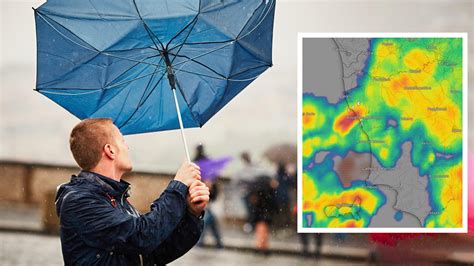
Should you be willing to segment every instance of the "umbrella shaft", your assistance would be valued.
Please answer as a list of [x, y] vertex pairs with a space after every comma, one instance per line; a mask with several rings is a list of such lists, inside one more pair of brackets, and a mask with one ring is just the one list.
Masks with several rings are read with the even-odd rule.
[[167, 67], [167, 76], [171, 89], [174, 90], [175, 88], [175, 78], [171, 64], [171, 62], [169, 58], [168, 54], [166, 51], [162, 53], [163, 58], [164, 56], [165, 63]]
[[172, 88], [173, 93], [175, 102], [178, 118], [181, 133], [187, 159], [188, 162], [191, 162], [187, 144], [184, 132], [184, 127], [182, 121], [181, 114], [178, 102], [176, 93], [176, 89]]
[[175, 82], [175, 78], [171, 64], [171, 62], [169, 59], [168, 54], [165, 50], [165, 52], [161, 53], [165, 60], [165, 62], [167, 66], [167, 75], [168, 79], [171, 89], [173, 92], [176, 108], [181, 133], [184, 146], [187, 159], [188, 162], [191, 162], [187, 144], [186, 139], [184, 132], [184, 127], [182, 121], [181, 114], [177, 98], [176, 91]]
[[169, 66], [168, 69], [168, 73], [167, 75], [171, 89], [174, 90], [175, 90], [175, 82], [174, 75], [172, 71], [171, 66]]

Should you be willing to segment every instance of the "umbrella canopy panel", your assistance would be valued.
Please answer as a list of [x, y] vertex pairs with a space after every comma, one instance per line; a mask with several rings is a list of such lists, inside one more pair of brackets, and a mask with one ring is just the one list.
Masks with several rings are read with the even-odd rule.
[[130, 134], [173, 129], [179, 128], [173, 96], [167, 74], [168, 69], [172, 69], [177, 87], [177, 94], [184, 127], [200, 127], [272, 64], [272, 37], [275, 0], [220, 1], [202, 0], [173, 1], [159, 0], [49, 0], [35, 11], [37, 38], [37, 90], [81, 119], [95, 117], [110, 117], [124, 134]]

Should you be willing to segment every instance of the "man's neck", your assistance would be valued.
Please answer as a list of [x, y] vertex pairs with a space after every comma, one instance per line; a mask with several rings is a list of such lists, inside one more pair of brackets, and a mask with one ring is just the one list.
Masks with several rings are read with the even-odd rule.
[[94, 172], [112, 179], [118, 182], [120, 182], [123, 172], [117, 170], [112, 166], [104, 166], [98, 165], [89, 171]]

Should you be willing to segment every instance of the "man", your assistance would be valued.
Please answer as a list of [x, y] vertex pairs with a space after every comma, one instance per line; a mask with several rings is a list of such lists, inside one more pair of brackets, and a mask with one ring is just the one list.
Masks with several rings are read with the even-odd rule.
[[70, 182], [59, 186], [56, 198], [56, 207], [60, 222], [61, 243], [65, 265], [162, 265], [172, 261], [181, 256], [191, 249], [198, 240], [202, 231], [202, 217], [204, 209], [209, 200], [209, 190], [205, 184], [200, 181], [200, 171], [198, 166], [192, 163], [184, 163], [160, 197], [152, 203], [150, 212], [140, 215], [128, 201], [130, 184], [121, 179], [123, 174], [133, 169], [128, 154], [128, 148], [120, 132], [110, 119], [86, 119], [75, 126], [70, 135], [70, 148], [74, 158], [82, 170], [77, 176], [73, 175]]

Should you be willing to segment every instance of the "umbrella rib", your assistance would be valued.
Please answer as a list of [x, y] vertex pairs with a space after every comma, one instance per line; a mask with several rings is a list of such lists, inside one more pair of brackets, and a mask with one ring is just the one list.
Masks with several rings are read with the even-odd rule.
[[188, 62], [191, 61], [204, 67], [208, 69], [212, 72], [224, 79], [227, 79], [227, 77], [222, 74], [219, 73], [210, 67], [198, 61], [188, 57], [189, 56], [174, 54], [171, 55], [175, 55], [175, 59], [177, 57], [182, 57], [188, 59], [189, 59]]
[[[91, 114], [88, 116], [92, 116], [96, 113], [103, 107], [107, 104], [103, 104], [99, 107]], [[143, 92], [144, 95], [145, 93], [147, 88], [145, 88], [145, 90]], [[136, 109], [132, 115], [132, 116], [136, 113]], [[142, 95], [140, 99], [140, 102], [143, 97], [143, 95]], [[127, 99], [129, 94], [130, 96], [130, 93], [127, 93]], [[128, 120], [124, 123], [128, 122], [129, 118]], [[112, 97], [112, 98], [116, 96], [116, 95]], [[153, 79], [153, 78], [154, 77], [150, 78]], [[125, 101], [127, 100], [126, 98]], [[137, 108], [138, 110], [138, 107]]]
[[[237, 40], [241, 39], [247, 36], [257, 29], [259, 26], [265, 19], [272, 9], [272, 8], [275, 4], [275, 1], [273, 0], [269, 0], [272, 1], [272, 2], [270, 6], [266, 11], [264, 16], [263, 17], [257, 24], [253, 29], [248, 32], [243, 36], [237, 38]], [[241, 31], [238, 36], [240, 36], [240, 35], [245, 27], [253, 16], [253, 14], [246, 23], [244, 27], [241, 30]], [[256, 11], [255, 9], [254, 13]], [[263, 5], [263, 2], [262, 3]]]
[[106, 52], [126, 52], [138, 50], [151, 49], [155, 51], [161, 52], [163, 51], [158, 49], [155, 47], [151, 46], [147, 46], [145, 47], [138, 47], [126, 49], [117, 49], [109, 50], [107, 49], [103, 51]]
[[61, 80], [63, 77], [78, 69], [80, 67], [84, 65], [88, 65], [97, 67], [98, 68], [104, 68], [106, 67], [95, 64], [91, 63], [91, 61], [96, 57], [91, 58], [84, 62], [79, 65], [74, 63], [73, 61], [68, 58], [47, 52], [39, 50], [38, 53], [40, 53], [45, 54], [49, 56], [61, 58], [62, 60], [67, 61], [72, 65], [74, 65], [74, 66], [71, 70], [66, 73], [62, 74], [61, 76], [47, 82], [43, 82], [40, 87], [46, 87], [50, 86], [47, 84], [54, 84]]
[[83, 88], [65, 87], [60, 87], [62, 88], [56, 87], [45, 87], [43, 88], [36, 88], [35, 90], [39, 91], [46, 90], [51, 90], [66, 91], [70, 90], [87, 91], [91, 91], [102, 90], [102, 88]]
[[[201, 0], [199, 0], [199, 7], [198, 11], [196, 15], [191, 22], [191, 23], [185, 26], [187, 27], [191, 24], [193, 24], [191, 27], [191, 28], [181, 44], [179, 44], [168, 50], [169, 51], [173, 50], [174, 49], [179, 46], [180, 47], [177, 53], [175, 54], [178, 54], [180, 50], [181, 52], [181, 47], [183, 47], [183, 43], [185, 43], [191, 33], [196, 25], [198, 16], [201, 14]], [[167, 49], [168, 47], [168, 46], [171, 42], [170, 40], [166, 46]], [[182, 31], [178, 33], [178, 35], [174, 36], [173, 39], [181, 33]], [[172, 64], [176, 57], [171, 61]]]
[[[103, 87], [99, 88], [92, 88], [94, 89], [88, 88], [90, 89], [84, 88], [63, 88], [65, 87], [59, 88], [45, 88], [45, 89], [66, 90], [106, 90], [119, 86], [123, 84], [129, 83], [134, 81], [151, 75], [159, 72], [162, 71], [166, 71], [163, 67], [159, 66], [161, 71], [156, 71], [158, 67], [158, 66], [156, 66], [155, 71], [147, 74], [142, 76], [137, 77], [130, 80], [125, 80], [116, 84], [110, 85], [111, 84], [120, 77], [131, 69], [137, 66], [140, 63], [136, 63], [138, 64], [133, 65], [123, 72], [113, 80]], [[155, 57], [157, 57], [157, 55], [156, 55], [145, 58], [147, 59]], [[159, 65], [162, 60], [160, 56], [160, 60]], [[41, 90], [43, 89], [39, 89], [37, 90]], [[71, 95], [75, 95], [77, 94], [73, 94]]]
[[[192, 24], [191, 28], [183, 41], [183, 43], [186, 42], [194, 28], [197, 22], [198, 16], [200, 15], [201, 11], [201, 0], [199, 0], [199, 8], [198, 12], [193, 20], [193, 24]], [[182, 49], [183, 45], [181, 45], [177, 52], [176, 52], [174, 57], [171, 61], [171, 64], [175, 61], [176, 57]]]
[[[69, 58], [55, 54], [46, 51], [40, 50], [37, 51], [40, 53], [48, 55], [46, 56], [51, 56], [59, 58], [65, 61], [67, 61], [72, 64], [75, 64], [73, 60]], [[93, 58], [81, 63], [81, 65], [86, 65], [84, 64], [95, 66], [99, 68], [105, 68], [105, 67], [98, 64], [95, 64], [90, 62]], [[76, 70], [74, 69], [69, 72]]]
[[[134, 111], [130, 117], [123, 123], [121, 124], [119, 128], [123, 127], [133, 116], [138, 110], [140, 105], [141, 100], [142, 100], [144, 95], [149, 87], [150, 84], [153, 79], [154, 75], [149, 79], [149, 80], [139, 101], [138, 106]], [[119, 117], [122, 112], [124, 108], [126, 102], [131, 91], [130, 89], [125, 99], [124, 104], [123, 104], [120, 112], [119, 113]], [[155, 72], [152, 73], [154, 73], [156, 72], [156, 68], [155, 67]]]
[[[49, 17], [37, 10], [35, 10], [38, 15], [52, 28], [59, 34], [64, 37], [64, 38], [81, 47], [87, 50], [97, 52], [101, 52], [96, 48], [94, 47], [90, 44], [85, 41], [81, 38], [65, 27], [60, 24], [55, 20]], [[91, 46], [89, 47], [88, 47], [76, 42], [61, 32], [46, 19], [46, 17], [51, 20], [58, 24], [73, 35], [80, 39], [89, 45]], [[89, 48], [92, 47], [93, 49]]]
[[[145, 98], [144, 100], [143, 98], [146, 93], [146, 91], [147, 89], [144, 90], [144, 92], [141, 97], [137, 106], [133, 112], [129, 117], [129, 118], [122, 123], [119, 127], [120, 128], [121, 128], [131, 120], [131, 119], [136, 113], [141, 106], [145, 103], [152, 93], [160, 83], [166, 73], [167, 72], [164, 72], [156, 83]], [[151, 77], [150, 82], [152, 79]], [[148, 85], [147, 86], [148, 88]]]
[[119, 112], [117, 116], [117, 118], [118, 116], [119, 118], [122, 113], [125, 107], [125, 106], [130, 94], [132, 91], [133, 90], [129, 89], [126, 96], [125, 95], [124, 103], [123, 103]]
[[[138, 65], [140, 63], [136, 63], [124, 71], [115, 78], [106, 84], [104, 87], [107, 87], [119, 78], [124, 74], [130, 70]], [[152, 56], [146, 57], [145, 60], [158, 56], [155, 54]]]
[[214, 49], [201, 54], [184, 61], [177, 63], [173, 66], [177, 66], [186, 63], [190, 61], [201, 57], [211, 53], [215, 52], [219, 50], [221, 50], [232, 44], [233, 43], [229, 43]]
[[151, 75], [153, 75], [157, 73], [166, 73], [166, 71], [162, 69], [158, 70], [157, 71], [158, 67], [156, 67], [155, 66], [155, 71], [152, 72], [145, 75], [134, 78], [129, 80], [125, 80], [119, 83], [115, 84], [114, 84], [111, 86], [106, 87], [103, 89], [109, 89], [125, 84], [130, 83], [137, 80], [147, 77]]
[[[145, 75], [134, 78], [130, 80], [125, 80], [116, 84], [111, 85], [112, 83], [123, 75], [130, 70], [137, 66], [140, 63], [137, 63], [129, 68], [123, 72], [113, 80], [110, 82], [105, 86], [104, 85], [104, 89], [109, 89], [123, 84], [132, 82], [134, 81], [162, 71], [166, 71], [166, 69], [165, 69], [160, 66], [155, 66], [155, 71], [152, 72]], [[158, 57], [158, 55], [154, 55], [154, 56], [147, 57], [146, 59], [155, 58], [153, 57]], [[160, 57], [160, 61], [157, 63], [160, 64], [162, 60], [162, 57]], [[158, 68], [160, 68], [160, 71], [157, 71]]]
[[183, 91], [180, 85], [178, 80], [176, 78], [176, 83], [178, 87], [178, 89], [180, 92], [186, 104], [186, 105], [188, 108], [192, 117], [194, 118], [192, 119], [198, 123], [201, 128], [202, 126], [202, 122], [201, 124], [200, 120], [196, 119], [195, 115], [193, 114], [192, 110], [188, 101], [184, 95]]
[[[176, 34], [173, 36], [167, 44], [165, 50], [168, 50], [169, 43], [170, 45], [174, 39], [178, 37], [181, 33], [185, 31], [190, 25], [194, 23], [194, 24], [188, 34], [185, 39], [186, 40], [190, 33], [193, 29], [196, 22], [199, 14], [200, 14], [200, 6], [198, 12], [196, 15], [193, 19], [192, 21], [191, 21], [183, 28]], [[174, 49], [176, 46], [172, 48]]]
[[116, 58], [133, 62], [144, 64], [152, 66], [159, 66], [159, 65], [146, 62], [142, 60], [137, 60], [129, 58], [118, 56], [111, 54], [110, 54], [107, 52], [100, 52], [99, 50], [99, 53], [107, 56]]
[[140, 11], [139, 10], [135, 0], [132, 0], [133, 3], [138, 15], [146, 30], [150, 38], [154, 44], [157, 49], [158, 50], [159, 50], [158, 46], [154, 40], [153, 36], [156, 38], [160, 45], [163, 51], [164, 49], [163, 43], [159, 40], [159, 39], [151, 30], [146, 23], [141, 15]]
[[248, 71], [251, 70], [257, 69], [263, 67], [270, 67], [273, 65], [269, 64], [263, 64], [265, 65], [261, 65], [253, 67], [248, 68], [241, 71], [230, 76], [229, 79], [230, 80], [232, 80], [232, 77], [239, 75]]
[[[181, 45], [194, 45], [211, 44], [216, 44], [232, 42], [236, 41], [236, 39], [229, 39], [231, 40], [217, 41], [201, 42], [190, 42], [182, 43]], [[178, 45], [176, 46], [169, 50], [175, 49], [178, 46], [180, 46]]]
[[253, 80], [259, 77], [260, 75], [260, 74], [256, 76], [250, 78], [244, 79], [237, 79], [223, 78], [212, 76], [209, 75], [185, 70], [181, 69], [176, 71], [177, 72], [183, 72], [200, 76], [203, 76], [220, 80], [232, 81], [237, 82], [243, 82]]
[[[233, 79], [232, 77], [243, 73], [250, 70], [257, 69], [263, 67], [269, 67], [272, 65], [270, 64], [261, 65], [254, 67], [248, 68], [244, 70], [234, 74], [229, 77], [226, 77], [216, 72], [211, 68], [205, 65], [200, 62], [194, 60], [190, 60], [205, 67], [210, 70], [214, 73], [220, 76], [221, 77], [217, 77], [205, 74], [195, 72], [187, 70], [184, 70], [183, 67], [180, 68], [174, 71], [177, 73], [178, 72], [183, 72], [192, 74], [205, 76], [211, 78], [230, 81], [241, 82], [246, 81], [253, 80], [259, 77], [260, 75], [253, 77], [245, 79]], [[188, 57], [183, 55], [178, 55], [176, 56], [183, 57]]]
[[95, 93], [102, 91], [102, 89], [98, 89], [91, 91], [79, 93], [63, 93], [59, 92], [45, 91], [47, 89], [40, 89], [42, 90], [37, 89], [37, 91], [43, 93], [56, 95], [73, 96], [83, 95]]
[[[139, 108], [143, 103], [142, 104], [143, 97], [148, 89], [154, 77], [154, 74], [153, 74], [152, 78], [151, 76], [145, 88], [144, 92], [139, 101], [138, 106]], [[161, 81], [161, 77], [155, 85], [155, 86]], [[160, 58], [159, 64], [161, 64], [162, 60], [162, 58]], [[155, 68], [155, 71], [153, 73], [157, 73], [157, 68]], [[164, 76], [164, 72], [162, 72], [162, 77]]]
[[242, 27], [236, 39], [239, 39], [239, 37], [242, 32], [248, 24], [253, 17], [257, 11], [264, 3], [264, 1], [262, 1], [258, 7], [254, 9], [254, 10], [251, 16], [250, 16]]
[[196, 75], [201, 76], [217, 79], [222, 80], [227, 80], [226, 78], [222, 78], [209, 75], [196, 72], [186, 70], [182, 69], [180, 69], [175, 71], [176, 73], [178, 72], [182, 72]]

